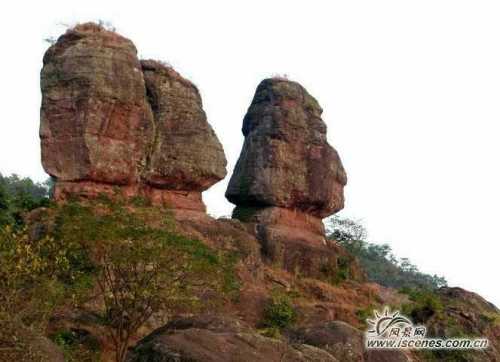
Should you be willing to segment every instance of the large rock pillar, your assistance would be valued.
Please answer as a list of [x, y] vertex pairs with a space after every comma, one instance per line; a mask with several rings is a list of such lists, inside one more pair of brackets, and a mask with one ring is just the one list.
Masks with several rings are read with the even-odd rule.
[[281, 79], [266, 79], [260, 83], [243, 122], [244, 145], [229, 184], [226, 194], [227, 199], [236, 205], [233, 217], [252, 225], [263, 244], [264, 250], [273, 261], [281, 263], [288, 270], [305, 269], [307, 273], [317, 271], [325, 261], [327, 262], [331, 251], [327, 247], [322, 219], [342, 209], [344, 205], [343, 189], [347, 181], [346, 174], [336, 150], [328, 144], [326, 136], [326, 126], [321, 118], [322, 110], [317, 101], [298, 83]]

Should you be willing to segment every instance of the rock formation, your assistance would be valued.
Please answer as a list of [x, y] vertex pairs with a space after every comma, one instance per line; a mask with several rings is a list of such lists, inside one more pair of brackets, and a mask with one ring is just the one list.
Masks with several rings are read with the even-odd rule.
[[413, 360], [402, 350], [368, 350], [365, 348], [364, 333], [348, 324], [341, 321], [334, 321], [329, 323], [322, 323], [317, 325], [313, 325], [293, 331], [292, 332], [292, 339], [325, 350], [340, 361], [347, 362], [357, 362], [361, 361], [372, 362], [409, 362]]
[[[141, 61], [145, 81], [147, 96], [153, 112], [155, 128], [155, 138], [143, 177], [144, 181], [152, 188], [153, 200], [157, 197], [168, 199], [172, 194], [185, 195], [186, 199], [200, 197], [202, 192], [226, 176], [226, 161], [223, 149], [214, 132], [208, 123], [202, 105], [201, 97], [195, 85], [182, 77], [171, 68], [155, 61]], [[165, 189], [170, 191], [166, 192], [158, 192]]]
[[128, 360], [132, 362], [153, 361], [194, 361], [217, 362], [252, 361], [327, 362], [337, 362], [338, 360], [328, 352], [316, 347], [299, 343], [290, 345], [281, 340], [265, 337], [258, 333], [243, 322], [227, 317], [203, 316], [174, 320], [151, 334], [139, 342], [137, 346], [129, 353]]
[[[108, 329], [123, 323], [103, 323], [103, 317], [125, 316], [124, 321], [140, 313], [143, 324], [130, 334], [127, 361], [229, 361], [321, 361], [400, 362], [433, 360], [500, 361], [500, 310], [477, 295], [458, 288], [445, 287], [415, 296], [367, 280], [357, 258], [336, 241], [326, 239], [322, 218], [343, 209], [346, 175], [337, 152], [328, 144], [320, 104], [298, 83], [282, 79], [265, 79], [258, 87], [243, 124], [245, 143], [225, 196], [236, 205], [232, 219], [215, 219], [206, 215], [200, 194], [225, 176], [226, 156], [203, 111], [200, 94], [194, 85], [162, 62], [138, 59], [133, 42], [94, 24], [83, 24], [67, 31], [46, 53], [41, 78], [42, 97], [41, 124], [42, 161], [47, 172], [56, 179], [55, 199], [62, 202], [71, 197], [98, 198], [73, 209], [73, 205], [51, 205], [22, 214], [26, 227], [15, 233], [1, 233], [7, 244], [7, 268], [0, 269], [8, 283], [0, 283], [0, 300], [7, 289], [6, 308], [0, 308], [0, 361], [115, 360], [116, 340]], [[429, 351], [367, 350], [363, 339], [369, 317], [388, 306], [403, 311], [416, 323], [426, 325], [429, 337], [485, 336], [491, 342], [488, 349], [480, 351]], [[142, 290], [135, 294], [137, 273], [145, 273], [157, 287], [154, 264], [162, 267], [166, 264], [183, 291], [165, 284], [172, 302], [158, 303], [141, 302]], [[110, 255], [117, 251], [119, 264], [114, 273], [121, 281], [116, 289], [129, 301], [133, 292], [132, 314], [126, 305], [104, 306], [105, 298], [94, 289], [105, 263], [114, 263], [102, 255], [109, 249]], [[138, 259], [141, 266], [132, 270], [132, 279], [122, 278], [123, 245], [147, 245], [146, 259]], [[110, 196], [143, 197], [156, 205], [172, 207], [176, 212], [141, 203], [115, 208], [97, 196], [103, 193]], [[167, 262], [156, 263], [150, 248], [158, 241], [168, 242]], [[35, 277], [16, 272], [18, 261], [40, 260]], [[49, 340], [63, 342], [64, 352]], [[24, 327], [25, 321], [44, 330]], [[148, 320], [141, 316], [151, 310]]]
[[252, 102], [243, 122], [244, 145], [226, 194], [228, 200], [240, 207], [263, 207], [274, 206], [282, 208], [298, 210], [317, 217], [325, 217], [342, 209], [344, 204], [343, 187], [346, 183], [346, 175], [337, 152], [326, 141], [326, 126], [321, 118], [322, 110], [317, 101], [298, 83], [280, 79], [266, 79], [259, 84]]
[[174, 208], [204, 210], [201, 193], [225, 176], [226, 161], [222, 148], [203, 111], [200, 96], [195, 86], [168, 67], [152, 61], [139, 61], [135, 47], [130, 40], [94, 24], [82, 24], [68, 31], [46, 52], [41, 77], [42, 100], [40, 133], [42, 146], [42, 162], [46, 171], [57, 180], [55, 196], [59, 201], [72, 196], [94, 197], [101, 193], [112, 194], [118, 191], [127, 196], [143, 196], [156, 203], [168, 204]]
[[67, 182], [85, 181], [117, 185], [130, 185], [136, 182], [144, 165], [146, 152], [153, 134], [152, 116], [145, 97], [144, 82], [139, 61], [136, 55], [136, 50], [132, 42], [118, 35], [95, 26], [79, 26], [63, 35], [45, 54], [41, 78], [42, 102], [41, 119], [42, 160], [46, 171], [60, 181]]
[[[324, 238], [324, 229], [321, 219], [342, 209], [344, 204], [343, 189], [347, 181], [346, 174], [336, 150], [329, 145], [326, 138], [326, 126], [321, 118], [322, 110], [317, 101], [298, 83], [281, 79], [266, 79], [260, 83], [243, 122], [244, 145], [237, 163], [226, 193], [228, 200], [237, 205], [232, 216], [246, 222], [254, 223], [265, 248], [273, 259], [285, 257], [285, 264], [292, 262], [291, 268], [300, 261], [291, 261], [313, 247], [319, 248], [313, 252], [323, 254]], [[279, 247], [284, 242], [288, 243], [286, 247]], [[286, 255], [276, 255], [277, 251]]]

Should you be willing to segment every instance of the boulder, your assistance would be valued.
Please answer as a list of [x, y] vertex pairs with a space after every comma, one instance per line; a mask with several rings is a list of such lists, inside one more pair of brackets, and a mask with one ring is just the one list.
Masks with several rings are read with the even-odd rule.
[[408, 362], [412, 359], [402, 351], [398, 350], [367, 350], [364, 345], [364, 337], [362, 332], [348, 324], [340, 321], [335, 321], [325, 324], [320, 324], [302, 328], [292, 332], [292, 338], [298, 342], [318, 347], [324, 349], [340, 361], [349, 362], [377, 362], [381, 361], [388, 362]]
[[430, 313], [426, 313], [420, 308], [415, 308], [410, 316], [414, 322], [426, 324], [428, 337], [447, 338], [486, 338], [490, 341], [487, 349], [455, 351], [438, 350], [434, 352], [435, 357], [445, 360], [458, 355], [462, 360], [473, 361], [498, 361], [500, 353], [500, 310], [494, 305], [475, 293], [456, 287], [443, 287], [438, 289], [435, 295], [441, 308], [434, 310]]
[[64, 354], [58, 346], [50, 340], [33, 329], [27, 327], [19, 320], [0, 312], [0, 361], [25, 362], [40, 361], [65, 362]]
[[289, 209], [295, 209], [322, 218], [332, 214], [343, 208], [344, 203], [343, 188], [348, 180], [340, 159], [335, 149], [328, 144], [326, 137], [326, 126], [321, 118], [322, 110], [317, 101], [298, 83], [281, 79], [266, 79], [260, 83], [243, 122], [244, 144], [226, 193], [228, 200], [238, 206], [251, 207], [266, 207], [273, 206]]
[[[153, 133], [153, 117], [146, 99], [144, 80], [136, 49], [131, 41], [115, 33], [97, 25], [91, 23], [78, 25], [61, 36], [56, 43], [49, 48], [44, 56], [41, 77], [42, 100], [40, 133], [42, 150], [42, 162], [46, 172], [61, 182], [83, 182], [86, 189], [98, 188], [98, 184], [111, 185], [131, 185], [136, 184], [145, 165], [147, 152], [151, 144]], [[64, 186], [55, 189], [58, 194], [63, 193]]]
[[144, 338], [129, 354], [127, 360], [129, 362], [156, 361], [229, 362], [249, 361], [276, 362], [283, 361], [298, 362], [333, 362], [338, 361], [327, 352], [315, 347], [302, 344], [290, 345], [282, 340], [265, 337], [256, 332], [240, 321], [226, 317], [207, 317], [199, 316], [185, 320], [175, 320]]
[[222, 146], [207, 120], [202, 104], [200, 93], [195, 85], [181, 76], [170, 67], [156, 61], [147, 60], [141, 62], [149, 102], [153, 111], [156, 135], [148, 166], [143, 177], [148, 184], [156, 188], [174, 190], [204, 191], [226, 176], [226, 160]]

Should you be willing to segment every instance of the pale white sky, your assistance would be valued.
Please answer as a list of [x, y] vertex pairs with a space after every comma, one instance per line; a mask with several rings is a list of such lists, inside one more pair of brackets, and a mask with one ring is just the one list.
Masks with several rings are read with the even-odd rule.
[[[209, 120], [223, 143], [231, 171], [238, 157], [243, 139], [240, 130], [243, 118], [259, 80], [274, 74], [284, 74], [302, 83], [324, 108], [324, 119], [329, 128], [329, 140], [340, 153], [349, 176], [344, 215], [363, 219], [373, 241], [388, 242], [399, 256], [407, 256], [424, 271], [444, 275], [450, 283], [477, 292], [500, 306], [499, 266], [500, 142], [500, 3], [496, 1], [425, 0], [415, 1], [167, 1], [150, 2], [124, 1], [19, 1], [3, 3], [0, 15], [2, 54], [0, 61], [0, 173], [14, 172], [40, 180], [47, 178], [41, 166], [38, 134], [40, 97], [39, 76], [43, 54], [48, 45], [42, 39], [58, 35], [66, 29], [59, 25], [101, 19], [112, 22], [118, 31], [134, 41], [141, 57], [165, 60], [199, 86]], [[231, 206], [223, 197], [227, 178], [204, 194], [210, 213], [218, 215], [230, 213]]]

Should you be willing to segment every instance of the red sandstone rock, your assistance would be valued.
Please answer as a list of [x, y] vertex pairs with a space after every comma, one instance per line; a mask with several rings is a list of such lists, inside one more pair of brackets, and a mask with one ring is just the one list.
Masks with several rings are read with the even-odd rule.
[[261, 362], [278, 362], [282, 361], [297, 362], [334, 362], [338, 360], [327, 352], [315, 347], [298, 343], [290, 346], [282, 340], [265, 337], [238, 320], [227, 318], [199, 316], [182, 320], [175, 320], [160, 328], [139, 342], [135, 348], [130, 351], [127, 360], [132, 362], [149, 361], [175, 361], [220, 362], [250, 361]]
[[182, 210], [205, 211], [201, 193], [226, 175], [226, 159], [221, 145], [206, 119], [199, 92], [195, 86], [172, 69], [154, 61], [139, 62], [135, 46], [129, 40], [90, 22], [68, 30], [45, 54], [41, 78], [42, 100], [40, 133], [42, 146], [42, 162], [46, 171], [56, 179], [55, 199], [61, 201], [73, 196], [91, 198], [104, 194], [109, 196], [118, 195], [127, 197], [142, 196], [154, 204]]
[[307, 240], [313, 244], [318, 245], [325, 245], [325, 230], [321, 219], [313, 215], [294, 209], [288, 209], [277, 207], [251, 208], [241, 207], [236, 207], [233, 212], [233, 217], [242, 221], [249, 223], [253, 223], [280, 231], [281, 233], [290, 238], [301, 239]]
[[137, 182], [141, 171], [145, 164], [146, 154], [152, 140], [153, 120], [149, 105], [146, 101], [144, 81], [135, 47], [130, 40], [94, 24], [83, 24], [69, 30], [46, 52], [41, 77], [42, 100], [40, 133], [42, 148], [42, 162], [46, 171], [60, 181], [90, 181], [98, 183], [118, 185], [130, 185]]
[[87, 199], [94, 199], [102, 195], [104, 195], [112, 199], [115, 197], [126, 198], [140, 197], [156, 206], [162, 206], [173, 209], [179, 209], [191, 211], [198, 211], [205, 212], [206, 208], [202, 200], [201, 192], [195, 191], [169, 190], [155, 188], [142, 184], [119, 186], [88, 181], [72, 182], [64, 182], [60, 181], [56, 183], [54, 190], [54, 199], [57, 201], [64, 201], [76, 196]]
[[155, 61], [141, 61], [145, 79], [148, 98], [154, 114], [156, 135], [155, 140], [147, 169], [143, 177], [147, 183], [155, 187], [176, 190], [203, 191], [226, 176], [226, 161], [223, 149], [213, 130], [207, 121], [198, 89], [189, 81], [183, 78], [171, 68]]
[[321, 219], [342, 209], [344, 204], [343, 188], [347, 181], [346, 175], [338, 154], [328, 143], [326, 137], [326, 126], [321, 118], [322, 109], [314, 98], [298, 83], [280, 79], [265, 79], [258, 87], [251, 105], [244, 119], [243, 128], [245, 142], [226, 193], [228, 200], [237, 205], [232, 217], [251, 224], [257, 237], [262, 243], [264, 254], [274, 263], [280, 265], [290, 272], [321, 278], [322, 270], [337, 270], [338, 250], [326, 243], [324, 226]]
[[326, 141], [326, 127], [321, 118], [322, 109], [314, 98], [298, 83], [279, 79], [266, 79], [258, 86], [254, 98], [244, 119], [243, 128], [245, 143], [226, 192], [226, 198], [237, 206], [256, 207], [276, 206], [291, 209], [297, 209], [322, 218], [332, 214], [343, 208], [344, 203], [343, 188], [347, 181], [345, 172], [337, 152]]

